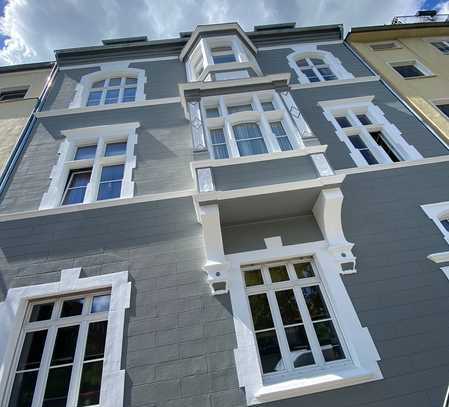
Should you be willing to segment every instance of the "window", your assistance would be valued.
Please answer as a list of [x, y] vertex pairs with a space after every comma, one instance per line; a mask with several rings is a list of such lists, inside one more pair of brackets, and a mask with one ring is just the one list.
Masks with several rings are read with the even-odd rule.
[[420, 63], [416, 61], [409, 61], [407, 62], [397, 62], [391, 63], [392, 68], [404, 78], [406, 79], [411, 78], [415, 78], [428, 76], [432, 75], [432, 72]]
[[387, 140], [381, 131], [376, 131], [372, 132], [369, 132], [369, 133], [373, 139], [387, 154], [390, 158], [392, 162], [396, 162], [400, 161], [400, 160], [396, 154], [390, 146]]
[[322, 366], [337, 361], [346, 359], [346, 354], [330, 308], [326, 301], [319, 277], [311, 262], [287, 262], [279, 264], [265, 264], [254, 268], [243, 270], [244, 278], [257, 346], [263, 373], [268, 374], [302, 369], [312, 366]]
[[335, 119], [339, 125], [339, 126], [343, 128], [350, 127], [352, 126], [350, 122], [346, 116], [339, 116], [341, 117], [336, 117]]
[[270, 101], [266, 102], [263, 102], [261, 103], [262, 107], [263, 110], [267, 112], [270, 111], [274, 111], [275, 109], [274, 104]]
[[440, 111], [447, 117], [449, 118], [449, 104], [438, 104], [437, 106]]
[[444, 54], [449, 54], [449, 42], [447, 41], [443, 41], [443, 40], [441, 41], [432, 41], [431, 44], [441, 52]]
[[220, 64], [224, 63], [235, 62], [236, 60], [234, 53], [234, 52], [231, 46], [219, 46], [211, 48], [211, 52], [214, 64]]
[[229, 158], [229, 156], [225, 138], [223, 128], [219, 128], [217, 129], [211, 129], [210, 132], [211, 142], [213, 150], [213, 154], [215, 159], [222, 159]]
[[252, 111], [253, 109], [251, 104], [245, 104], [241, 105], [227, 106], [228, 112], [230, 114], [246, 111]]
[[386, 42], [382, 43], [372, 44], [370, 46], [373, 51], [381, 51], [395, 49], [401, 48], [401, 47], [398, 43], [394, 42]]
[[292, 150], [293, 148], [281, 122], [277, 121], [279, 122], [271, 122], [270, 125], [271, 129], [276, 137], [277, 140], [279, 144], [281, 151], [285, 151]]
[[257, 123], [244, 123], [233, 126], [234, 135], [236, 140], [240, 156], [243, 156], [259, 154], [263, 154], [268, 152], [265, 142], [259, 127]]
[[[447, 243], [449, 244], [449, 201], [443, 202], [421, 205], [421, 207], [429, 218], [431, 219], [442, 234]], [[444, 260], [445, 262], [448, 260]]]
[[74, 396], [76, 407], [99, 405], [107, 329], [110, 297], [109, 292], [96, 292], [89, 294], [47, 299], [29, 303], [15, 361], [8, 407], [24, 407], [33, 405], [45, 407], [58, 406], [65, 406], [70, 395]]
[[92, 84], [87, 100], [86, 105], [90, 106], [114, 104], [121, 102], [133, 102], [136, 100], [137, 86], [138, 81], [136, 77], [112, 77], [107, 79], [97, 81]]
[[444, 229], [449, 232], [449, 219], [441, 219], [440, 222]]
[[137, 139], [136, 128], [140, 125], [136, 123], [125, 123], [116, 125], [92, 127], [83, 129], [68, 130], [62, 131], [66, 138], [62, 145], [57, 164], [52, 171], [52, 180], [48, 191], [44, 196], [41, 202], [40, 209], [45, 209], [69, 205], [94, 202], [102, 200], [129, 197], [133, 196], [134, 186], [132, 179], [132, 170], [135, 166], [134, 146]]
[[217, 108], [206, 108], [206, 117], [209, 118], [219, 117], [220, 116], [219, 109]]
[[0, 101], [6, 101], [24, 99], [28, 90], [28, 88], [22, 88], [24, 89], [8, 90], [0, 91]]
[[369, 149], [359, 135], [350, 135], [348, 137], [355, 149], [357, 149], [369, 165], [378, 164], [378, 162], [373, 155]]
[[328, 81], [337, 79], [337, 78], [329, 67], [322, 58], [316, 58], [310, 57], [312, 58], [302, 58], [297, 61], [297, 65], [310, 82]]

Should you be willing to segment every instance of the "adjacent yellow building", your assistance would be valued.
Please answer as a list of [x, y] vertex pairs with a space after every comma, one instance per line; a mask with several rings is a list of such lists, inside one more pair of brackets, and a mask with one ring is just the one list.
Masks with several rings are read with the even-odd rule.
[[0, 174], [4, 171], [7, 161], [39, 99], [42, 91], [48, 78], [53, 64], [46, 62], [44, 63], [38, 63], [19, 65], [0, 67]]
[[449, 25], [446, 16], [435, 16], [429, 20], [441, 22], [420, 22], [427, 19], [416, 16], [417, 23], [409, 23], [414, 19], [409, 17], [404, 25], [400, 18], [395, 18], [394, 23], [390, 25], [352, 28], [346, 40], [359, 55], [402, 97], [443, 140], [449, 143]]

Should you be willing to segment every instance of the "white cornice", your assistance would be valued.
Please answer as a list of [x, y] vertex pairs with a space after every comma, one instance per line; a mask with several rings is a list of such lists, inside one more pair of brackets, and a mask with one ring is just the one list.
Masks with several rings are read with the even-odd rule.
[[359, 83], [371, 82], [380, 80], [380, 78], [377, 74], [372, 76], [368, 76], [360, 77], [349, 79], [343, 79], [321, 82], [316, 82], [305, 84], [291, 84], [290, 87], [291, 90], [307, 89], [312, 88], [325, 87], [332, 86], [347, 85]]

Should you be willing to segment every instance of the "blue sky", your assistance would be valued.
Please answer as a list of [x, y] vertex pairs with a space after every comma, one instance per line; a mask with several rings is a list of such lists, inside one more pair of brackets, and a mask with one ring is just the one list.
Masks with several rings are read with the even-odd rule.
[[233, 21], [238, 21], [244, 30], [250, 30], [256, 25], [296, 21], [297, 26], [307, 26], [342, 23], [347, 31], [352, 26], [361, 26], [390, 23], [392, 18], [397, 15], [414, 15], [418, 9], [442, 8], [444, 12], [449, 13], [449, 0], [0, 0], [0, 65], [52, 60], [56, 49], [96, 45], [100, 44], [102, 39], [146, 35], [151, 39], [175, 37], [182, 31], [190, 31], [197, 25]]

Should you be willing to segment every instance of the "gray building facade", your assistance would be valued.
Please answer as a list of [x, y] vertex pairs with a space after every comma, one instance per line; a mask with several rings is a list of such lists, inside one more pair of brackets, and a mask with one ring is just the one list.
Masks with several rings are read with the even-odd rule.
[[0, 201], [0, 407], [71, 406], [194, 407], [292, 406], [441, 407], [449, 379], [448, 279], [449, 205], [449, 149], [359, 59], [342, 40], [342, 26], [296, 28], [290, 24], [257, 27], [245, 33], [237, 23], [202, 26], [173, 40], [149, 41], [144, 37], [105, 41], [103, 46], [55, 51], [58, 69], [37, 115], [37, 120]]

